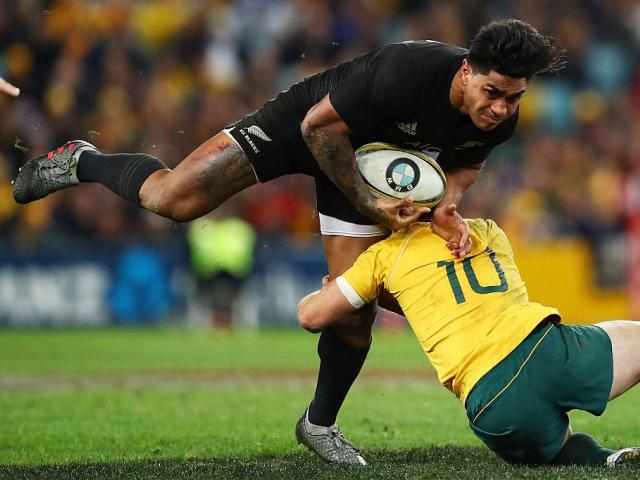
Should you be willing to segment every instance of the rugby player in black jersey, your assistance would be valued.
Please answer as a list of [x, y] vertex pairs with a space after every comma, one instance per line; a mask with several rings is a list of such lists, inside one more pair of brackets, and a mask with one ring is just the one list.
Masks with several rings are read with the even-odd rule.
[[[481, 28], [468, 49], [432, 41], [411, 41], [387, 45], [305, 79], [206, 141], [170, 171], [159, 159], [146, 154], [103, 154], [90, 144], [76, 139], [23, 165], [14, 183], [13, 194], [18, 203], [28, 203], [57, 190], [86, 182], [97, 182], [146, 209], [177, 221], [190, 221], [211, 211], [236, 193], [256, 183], [292, 173], [304, 173], [314, 177], [322, 237], [330, 276], [337, 277], [369, 246], [385, 237], [389, 231], [406, 227], [429, 210], [412, 206], [410, 200], [396, 200], [373, 197], [355, 168], [354, 149], [367, 142], [388, 142], [428, 151], [446, 172], [448, 185], [441, 207], [432, 212], [433, 228], [457, 257], [463, 257], [470, 249], [469, 231], [455, 207], [468, 187], [475, 181], [490, 150], [513, 135], [518, 117], [518, 106], [531, 78], [538, 73], [556, 70], [562, 66], [562, 55], [552, 41], [521, 20], [495, 21]], [[350, 315], [321, 334], [317, 350], [321, 361], [315, 397], [296, 427], [297, 439], [328, 461], [364, 463], [356, 448], [344, 439], [334, 423], [339, 410], [368, 353], [375, 308], [373, 304]]]

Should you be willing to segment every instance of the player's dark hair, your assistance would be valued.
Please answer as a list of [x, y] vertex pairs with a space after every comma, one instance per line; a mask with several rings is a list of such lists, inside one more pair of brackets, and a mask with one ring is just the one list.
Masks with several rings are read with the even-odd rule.
[[492, 70], [510, 77], [531, 79], [534, 75], [545, 72], [556, 72], [565, 66], [565, 50], [556, 46], [554, 38], [542, 35], [532, 26], [520, 20], [514, 19], [507, 19], [492, 22], [482, 27], [473, 39], [469, 51], [468, 60], [472, 68], [476, 73], [487, 74]]

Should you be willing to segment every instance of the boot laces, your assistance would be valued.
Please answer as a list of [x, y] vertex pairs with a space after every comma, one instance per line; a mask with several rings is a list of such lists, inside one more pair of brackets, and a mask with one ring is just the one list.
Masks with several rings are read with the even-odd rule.
[[346, 448], [351, 449], [356, 452], [358, 452], [357, 448], [349, 441], [344, 437], [337, 426], [333, 426], [335, 427], [330, 428], [329, 433], [330, 438], [333, 440], [337, 448]]

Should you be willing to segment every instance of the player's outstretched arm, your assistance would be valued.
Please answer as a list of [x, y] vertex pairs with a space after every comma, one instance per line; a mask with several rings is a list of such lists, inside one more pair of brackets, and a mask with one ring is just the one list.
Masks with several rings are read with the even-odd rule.
[[299, 325], [309, 331], [315, 333], [319, 332], [337, 323], [341, 317], [355, 310], [342, 293], [335, 281], [331, 281], [327, 275], [323, 280], [323, 288], [314, 292], [304, 297], [299, 303], [297, 309]]
[[20, 92], [20, 89], [12, 84], [8, 82], [1, 77], [0, 78], [0, 92], [2, 92], [11, 96], [15, 97], [19, 96]]
[[302, 135], [310, 150], [318, 162], [321, 169], [355, 206], [362, 213], [373, 220], [393, 230], [397, 230], [405, 227], [418, 220], [420, 216], [429, 212], [428, 208], [409, 206], [405, 200], [392, 200], [375, 197], [368, 189], [357, 171], [353, 149], [349, 136], [351, 132], [349, 128], [332, 106], [328, 95], [309, 110], [301, 126]]
[[456, 206], [461, 199], [464, 193], [475, 181], [479, 176], [483, 163], [474, 168], [462, 168], [446, 173], [447, 179], [447, 187], [443, 198], [438, 207], [434, 210], [432, 218], [432, 230], [439, 236], [447, 241], [447, 246], [457, 258], [462, 258], [468, 254], [472, 246], [469, 234], [469, 227], [457, 211]]

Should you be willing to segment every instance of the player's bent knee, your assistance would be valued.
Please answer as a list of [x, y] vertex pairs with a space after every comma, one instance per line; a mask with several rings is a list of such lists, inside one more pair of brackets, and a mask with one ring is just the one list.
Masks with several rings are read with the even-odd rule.
[[373, 324], [375, 320], [378, 310], [378, 305], [376, 301], [374, 301], [361, 308], [357, 313], [354, 323], [354, 328], [363, 330], [370, 331]]
[[184, 223], [192, 221], [215, 209], [220, 203], [212, 203], [209, 199], [206, 203], [200, 200], [196, 194], [184, 192], [180, 193], [167, 189], [158, 195], [152, 196], [144, 196], [141, 191], [140, 199], [141, 205], [146, 209], [177, 222]]
[[370, 332], [378, 310], [376, 302], [371, 302], [360, 309], [349, 314], [340, 319], [340, 321], [336, 323], [336, 326], [343, 329], [358, 332], [356, 331]]
[[176, 170], [172, 171], [166, 171], [157, 172], [146, 180], [139, 193], [139, 200], [142, 207], [154, 213], [171, 219], [177, 222], [190, 222], [212, 211], [232, 195], [225, 191], [217, 192], [205, 192], [193, 186], [193, 178]]
[[198, 210], [191, 208], [188, 204], [186, 205], [177, 204], [169, 208], [169, 216], [173, 221], [181, 223], [185, 223], [190, 222], [198, 218], [204, 214]]
[[376, 302], [372, 302], [356, 312], [353, 313], [346, 318], [341, 319], [339, 323], [335, 325], [335, 330], [342, 340], [352, 346], [360, 348], [368, 346], [371, 340], [371, 332], [377, 310], [377, 306]]

